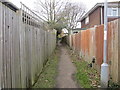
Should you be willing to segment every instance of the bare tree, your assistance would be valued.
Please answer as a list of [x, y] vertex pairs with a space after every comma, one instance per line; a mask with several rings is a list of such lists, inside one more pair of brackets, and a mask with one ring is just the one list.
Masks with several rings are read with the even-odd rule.
[[[65, 26], [67, 27], [65, 28], [71, 29], [75, 28], [77, 26], [77, 22], [78, 20], [83, 14], [85, 10], [84, 5], [75, 3], [70, 3], [69, 1], [65, 0], [37, 0], [35, 3], [36, 9], [35, 7], [35, 12], [40, 15], [40, 16], [44, 21], [45, 23], [46, 21], [46, 25], [47, 23], [49, 27], [54, 28], [58, 26], [60, 27], [61, 26], [66, 27]], [[59, 28], [61, 29], [63, 27]]]
[[71, 29], [76, 28], [78, 21], [82, 16], [84, 13], [85, 15], [85, 6], [81, 3], [72, 3], [68, 2], [65, 7], [63, 11], [63, 13], [66, 13], [62, 15], [65, 15], [66, 20], [68, 24], [68, 27], [67, 25], [68, 29]]
[[62, 1], [63, 0], [36, 0], [35, 5], [35, 12], [37, 12], [44, 20], [49, 22], [50, 21], [55, 21], [56, 20], [56, 16], [59, 11], [61, 10], [63, 5], [64, 5]]

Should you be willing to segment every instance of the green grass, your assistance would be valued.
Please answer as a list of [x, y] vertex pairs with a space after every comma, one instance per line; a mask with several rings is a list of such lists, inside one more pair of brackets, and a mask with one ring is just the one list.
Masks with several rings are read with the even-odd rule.
[[75, 77], [81, 87], [86, 88], [92, 88], [97, 86], [99, 82], [99, 77], [96, 75], [98, 75], [95, 69], [87, 67], [88, 65], [88, 63], [83, 60], [79, 61], [75, 60], [73, 61], [77, 68], [77, 73], [76, 71]]
[[[88, 67], [88, 63], [82, 59], [83, 60], [78, 60], [78, 56], [72, 53], [71, 54], [72, 62], [74, 63], [77, 69], [76, 73], [75, 74], [75, 78], [81, 88], [98, 88], [96, 87], [100, 85], [100, 81], [99, 83], [100, 80], [99, 73], [93, 68]], [[71, 52], [70, 49], [69, 52]]]
[[45, 66], [44, 67], [43, 71], [40, 76], [37, 82], [32, 88], [54, 88], [55, 86], [55, 82], [56, 84], [55, 79], [57, 74], [57, 70], [58, 58], [58, 53], [57, 55], [58, 51], [57, 49], [53, 54], [52, 56], [51, 54], [51, 56], [48, 60]]

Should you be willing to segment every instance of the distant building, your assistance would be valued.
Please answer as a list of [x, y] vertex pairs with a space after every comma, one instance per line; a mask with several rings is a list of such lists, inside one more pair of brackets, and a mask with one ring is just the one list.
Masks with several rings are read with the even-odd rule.
[[[81, 28], [90, 28], [96, 26], [94, 25], [99, 25], [104, 24], [104, 3], [97, 3], [94, 7], [83, 16], [79, 21], [80, 23], [81, 21]], [[120, 2], [108, 2], [108, 22], [109, 22], [118, 18], [119, 13], [118, 12], [119, 8], [118, 10], [119, 6], [119, 4]]]

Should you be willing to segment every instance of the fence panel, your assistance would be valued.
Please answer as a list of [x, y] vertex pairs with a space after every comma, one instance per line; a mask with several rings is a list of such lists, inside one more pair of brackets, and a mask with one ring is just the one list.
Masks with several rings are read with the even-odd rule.
[[52, 53], [56, 46], [56, 31], [45, 31], [41, 29], [41, 24], [38, 16], [35, 14], [24, 5], [22, 3], [22, 8], [16, 12], [12, 10], [7, 6], [3, 4], [0, 1], [0, 89], [3, 88], [27, 88], [34, 84], [36, 80], [36, 77], [38, 77], [43, 68], [44, 64], [49, 57]]
[[[101, 25], [93, 28], [91, 28], [87, 30], [82, 30], [80, 33], [72, 35], [71, 37], [72, 37], [69, 42], [73, 42], [71, 43], [73, 50], [74, 50], [78, 52], [79, 53], [80, 51], [80, 54], [79, 55], [85, 59], [88, 63], [91, 63], [94, 57], [95, 58], [96, 58], [95, 64], [93, 66], [99, 71], [100, 71], [101, 65], [103, 61], [103, 51], [104, 35], [104, 27], [105, 26]], [[109, 70], [110, 68], [110, 77], [112, 77], [113, 81], [116, 82], [120, 82], [119, 79], [119, 75], [120, 77], [119, 71], [120, 69], [118, 65], [119, 61], [118, 56], [119, 51], [117, 50], [119, 49], [118, 44], [118, 29], [119, 31], [118, 26], [119, 20], [115, 20], [113, 21], [108, 23], [108, 32], [107, 49], [107, 61], [110, 67]]]

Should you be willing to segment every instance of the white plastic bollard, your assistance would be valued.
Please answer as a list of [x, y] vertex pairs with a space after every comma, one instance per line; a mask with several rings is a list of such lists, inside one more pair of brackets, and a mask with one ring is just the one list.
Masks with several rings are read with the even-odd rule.
[[109, 71], [109, 65], [107, 63], [103, 63], [101, 66], [101, 87], [103, 88], [107, 88], [108, 87], [108, 83], [109, 77], [108, 79], [109, 75], [108, 77], [109, 73], [108, 75]]

